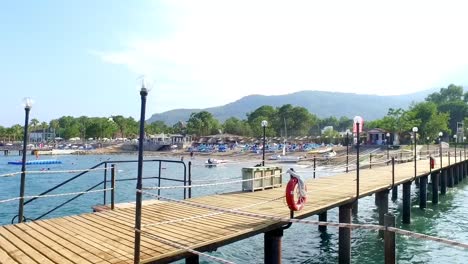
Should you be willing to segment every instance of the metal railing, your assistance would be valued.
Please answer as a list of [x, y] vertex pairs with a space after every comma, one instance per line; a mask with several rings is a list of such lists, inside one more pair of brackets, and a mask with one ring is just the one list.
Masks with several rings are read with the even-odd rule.
[[[39, 194], [38, 196], [25, 201], [24, 206], [30, 204], [41, 196], [46, 195], [56, 190], [72, 183], [83, 176], [92, 171], [104, 167], [103, 179], [97, 183], [85, 190], [85, 192], [74, 196], [35, 218], [32, 220], [37, 220], [46, 216], [78, 198], [87, 192], [91, 191], [103, 185], [103, 205], [107, 205], [107, 186], [109, 182], [111, 185], [111, 209], [114, 209], [115, 204], [115, 193], [114, 188], [116, 182], [131, 181], [136, 181], [137, 177], [127, 178], [123, 178], [117, 179], [116, 174], [115, 164], [130, 163], [137, 163], [137, 160], [116, 160], [114, 161], [105, 161], [97, 164], [85, 171], [81, 172], [74, 176]], [[158, 174], [155, 176], [151, 176], [143, 177], [143, 179], [157, 179], [157, 184], [160, 188], [162, 181], [180, 182], [185, 186], [192, 184], [191, 175], [191, 162], [188, 162], [188, 167], [183, 161], [173, 160], [149, 159], [151, 160], [144, 160], [143, 163], [152, 163], [150, 162], [158, 163], [159, 167]], [[183, 177], [182, 179], [167, 177], [161, 177], [162, 171], [162, 165], [165, 163], [180, 164], [183, 168]], [[191, 198], [191, 188], [183, 188], [183, 199]], [[111, 164], [111, 179], [108, 179], [108, 168]], [[158, 190], [158, 195], [160, 195], [160, 190]]]

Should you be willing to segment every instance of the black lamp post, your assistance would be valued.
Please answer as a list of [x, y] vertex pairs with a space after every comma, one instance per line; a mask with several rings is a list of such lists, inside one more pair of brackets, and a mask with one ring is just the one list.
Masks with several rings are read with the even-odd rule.
[[439, 148], [440, 164], [441, 169], [442, 167], [442, 157], [443, 159], [442, 154], [442, 140], [443, 132], [439, 132]]
[[348, 169], [349, 153], [349, 134], [350, 133], [346, 132], [346, 173], [348, 173]]
[[463, 143], [464, 147], [464, 160], [466, 160], [466, 141], [465, 143], [466, 139], [466, 136], [463, 137], [463, 141], [464, 145]]
[[31, 98], [24, 98], [23, 102], [25, 111], [25, 121], [23, 137], [22, 161], [21, 175], [20, 186], [19, 212], [18, 213], [18, 223], [21, 223], [23, 221], [24, 213], [24, 199], [25, 185], [25, 181], [26, 173], [25, 175], [26, 167], [26, 152], [28, 140], [28, 132], [29, 114], [30, 110], [32, 107], [33, 102]]
[[413, 127], [412, 129], [413, 133], [414, 143], [414, 175], [416, 179], [417, 171], [417, 149], [416, 151], [417, 143], [417, 135], [418, 129], [417, 127]]
[[425, 138], [427, 139], [427, 154], [429, 157], [429, 143], [430, 137]]
[[268, 124], [269, 123], [265, 120], [264, 119], [261, 123], [261, 125], [263, 129], [263, 140], [262, 157], [262, 166], [265, 166], [265, 144], [266, 128]]
[[360, 132], [361, 128], [360, 126], [362, 123], [362, 117], [358, 116], [355, 116], [354, 118], [354, 122], [356, 129], [356, 136], [357, 140], [356, 149], [356, 158], [357, 156], [356, 163], [356, 202], [359, 197], [359, 159], [360, 139]]
[[135, 235], [134, 258], [134, 263], [140, 263], [140, 252], [141, 232], [140, 234], [141, 226], [142, 197], [141, 188], [142, 190], [142, 182], [143, 160], [143, 146], [145, 131], [144, 132], [145, 122], [145, 118], [146, 98], [148, 94], [148, 90], [143, 80], [142, 86], [140, 91], [141, 101], [141, 108], [140, 121], [139, 132], [138, 153], [137, 174], [136, 199], [135, 222]]
[[455, 164], [457, 161], [457, 136], [456, 134], [452, 137], [454, 138], [455, 152], [455, 157], [454, 155], [455, 159]]

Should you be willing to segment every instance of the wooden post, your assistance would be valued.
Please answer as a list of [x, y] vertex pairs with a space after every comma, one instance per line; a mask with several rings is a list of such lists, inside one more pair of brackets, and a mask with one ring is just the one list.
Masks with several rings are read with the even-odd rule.
[[[324, 222], [328, 221], [327, 220], [327, 211], [325, 211], [323, 212], [318, 215], [319, 217], [319, 221]], [[319, 224], [318, 229], [320, 232], [325, 232], [327, 230], [327, 226], [320, 225]]]
[[114, 210], [115, 204], [115, 191], [116, 173], [116, 168], [115, 164], [112, 164], [111, 167], [111, 189], [112, 187], [111, 194], [111, 210]]
[[440, 170], [440, 184], [441, 182], [440, 193], [441, 195], [445, 195], [446, 194], [447, 184], [447, 172], [444, 168], [443, 170]]
[[188, 264], [199, 264], [199, 256], [195, 254], [194, 254], [190, 255], [191, 256], [185, 258], [185, 263]]
[[[351, 263], [351, 228], [339, 227], [339, 263], [342, 264]], [[348, 203], [339, 207], [339, 223], [351, 223], [351, 219], [352, 203]]]
[[281, 241], [283, 234], [283, 228], [279, 228], [274, 230], [269, 231], [264, 234], [264, 263], [279, 264], [281, 263]]
[[439, 198], [439, 173], [433, 173], [431, 174], [432, 190], [432, 203], [434, 204], [438, 204]]
[[[395, 233], [387, 230], [384, 233], [384, 244], [385, 264], [392, 264], [396, 263], [396, 249], [395, 251], [396, 246]], [[389, 214], [385, 214], [384, 219], [384, 225], [387, 227], [395, 227], [395, 218], [393, 215]]]
[[405, 224], [410, 224], [411, 220], [410, 218], [411, 216], [411, 181], [403, 183], [403, 211], [402, 222]]
[[316, 158], [314, 155], [313, 164], [313, 177], [315, 180], [316, 176]]
[[421, 210], [427, 207], [427, 189], [428, 177], [426, 176], [424, 176], [420, 178], [420, 189], [419, 193], [420, 203], [419, 205]]
[[[379, 225], [384, 225], [384, 217], [388, 212], [388, 190], [384, 190], [386, 191], [383, 191], [376, 193], [376, 198], [378, 207], [379, 215]], [[379, 231], [379, 234], [382, 238], [383, 236], [383, 231]]]

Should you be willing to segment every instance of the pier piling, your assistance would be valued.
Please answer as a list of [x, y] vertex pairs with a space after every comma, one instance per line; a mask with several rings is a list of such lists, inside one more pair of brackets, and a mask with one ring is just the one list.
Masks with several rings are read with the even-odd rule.
[[451, 166], [452, 176], [454, 185], [458, 185], [459, 181], [457, 166], [456, 164], [455, 164]]
[[[379, 225], [384, 225], [384, 217], [388, 212], [388, 190], [384, 190], [386, 191], [383, 191], [376, 193], [376, 199], [378, 207], [379, 217]], [[384, 236], [383, 231], [379, 231], [379, 235], [382, 237]]]
[[[324, 222], [328, 221], [327, 220], [327, 211], [325, 211], [323, 212], [319, 214], [318, 213], [319, 221]], [[318, 228], [319, 231], [321, 232], [325, 232], [327, 230], [327, 226], [323, 225], [319, 225]]]
[[[387, 230], [385, 230], [384, 233], [384, 246], [385, 264], [392, 264], [396, 263], [396, 249], [395, 251], [396, 246], [395, 233]], [[395, 227], [395, 217], [391, 214], [386, 213], [384, 217], [384, 225], [387, 227]]]
[[420, 205], [419, 203], [420, 209], [425, 209], [427, 206], [427, 190], [428, 176], [424, 176], [420, 178], [420, 188], [419, 195]]
[[449, 168], [446, 169], [447, 181], [447, 187], [452, 188], [454, 187], [453, 175], [453, 171], [450, 166]]
[[190, 256], [185, 258], [185, 263], [188, 264], [199, 264], [199, 256], [194, 254]]
[[263, 263], [280, 264], [281, 262], [281, 242], [283, 234], [283, 228], [279, 228], [266, 232], [264, 236], [264, 258], [265, 262]]
[[432, 190], [432, 203], [434, 204], [438, 204], [439, 198], [439, 180], [440, 176], [439, 173], [433, 173], [431, 174]]
[[[351, 228], [339, 227], [339, 263], [342, 264], [351, 263]], [[339, 223], [351, 223], [351, 214], [353, 203], [349, 203], [339, 207]]]
[[398, 198], [398, 187], [396, 184], [392, 189], [392, 194], [391, 199], [392, 201], [396, 201]]
[[403, 183], [403, 211], [402, 222], [405, 224], [410, 224], [411, 220], [410, 221], [411, 213], [411, 181], [410, 181]]
[[447, 171], [445, 169], [440, 171], [440, 184], [441, 182], [440, 193], [441, 195], [445, 195], [446, 194], [447, 184]]

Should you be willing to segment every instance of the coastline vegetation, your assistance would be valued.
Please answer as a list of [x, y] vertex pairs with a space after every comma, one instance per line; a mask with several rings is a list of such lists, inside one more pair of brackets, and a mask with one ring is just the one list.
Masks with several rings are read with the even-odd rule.
[[[234, 117], [229, 118], [222, 123], [207, 111], [192, 113], [186, 122], [180, 121], [171, 126], [161, 121], [146, 124], [145, 129], [147, 134], [168, 133], [199, 136], [204, 136], [221, 133], [219, 132], [244, 136], [258, 136], [263, 134], [260, 124], [262, 120], [267, 120], [266, 136], [270, 137], [281, 136], [317, 136], [338, 137], [338, 131], [344, 131], [352, 127], [352, 119], [345, 117], [338, 118], [333, 116], [321, 119], [303, 107], [286, 104], [280, 107], [275, 107], [264, 105], [251, 112], [246, 114], [246, 119], [242, 120]], [[366, 121], [365, 128], [380, 128], [402, 136], [414, 126], [419, 127], [419, 137], [425, 140], [429, 138], [430, 143], [437, 138], [439, 132], [449, 135], [457, 130], [457, 123], [463, 122], [468, 125], [468, 93], [464, 93], [463, 87], [451, 84], [446, 88], [441, 88], [439, 92], [432, 93], [422, 102], [414, 103], [407, 109], [389, 109], [387, 115], [377, 120]], [[118, 115], [110, 117], [91, 117], [83, 116], [79, 117], [65, 116], [46, 122], [41, 122], [34, 118], [30, 121], [30, 131], [44, 131], [54, 132], [56, 136], [66, 139], [75, 137], [86, 138], [137, 138], [139, 123], [135, 118]], [[0, 126], [0, 141], [5, 142], [22, 140], [23, 126], [17, 124], [10, 127]], [[327, 126], [333, 126], [333, 130], [325, 130], [322, 134], [321, 129]]]

